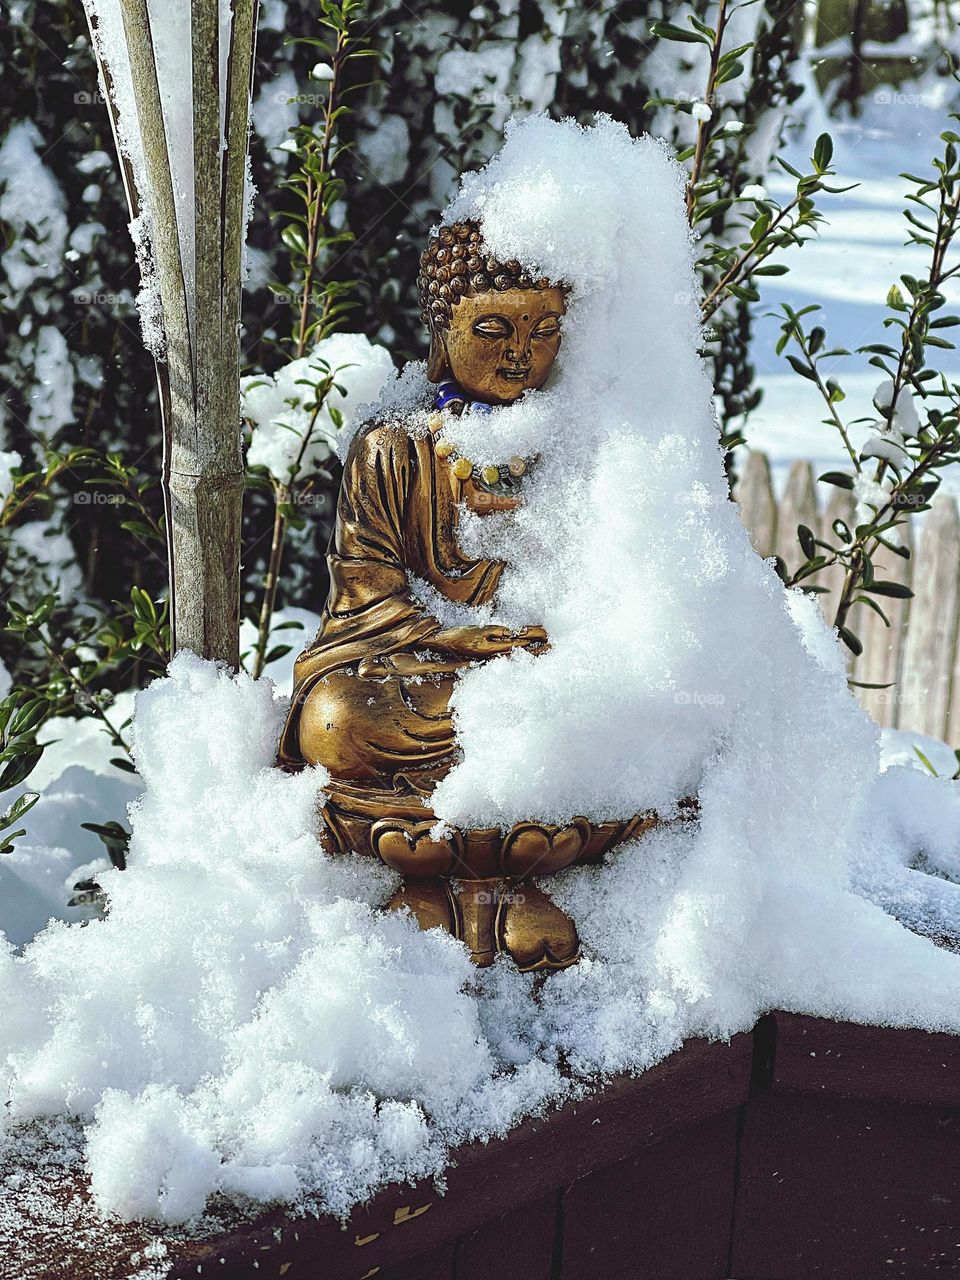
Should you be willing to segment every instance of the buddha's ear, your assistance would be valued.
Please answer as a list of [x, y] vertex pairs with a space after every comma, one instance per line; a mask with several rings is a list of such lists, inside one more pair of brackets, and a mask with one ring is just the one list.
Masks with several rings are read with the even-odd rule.
[[430, 325], [430, 345], [426, 372], [428, 380], [438, 384], [449, 370], [449, 363], [443, 330]]

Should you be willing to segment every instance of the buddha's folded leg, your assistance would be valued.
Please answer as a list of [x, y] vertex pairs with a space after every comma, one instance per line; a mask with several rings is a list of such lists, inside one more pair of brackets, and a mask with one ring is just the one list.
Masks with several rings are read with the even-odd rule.
[[335, 779], [389, 786], [397, 773], [436, 770], [453, 762], [456, 742], [449, 702], [454, 678], [447, 676], [423, 676], [416, 678], [365, 679], [347, 669], [327, 675], [310, 690], [305, 700], [299, 726], [299, 746], [306, 762], [324, 766]]

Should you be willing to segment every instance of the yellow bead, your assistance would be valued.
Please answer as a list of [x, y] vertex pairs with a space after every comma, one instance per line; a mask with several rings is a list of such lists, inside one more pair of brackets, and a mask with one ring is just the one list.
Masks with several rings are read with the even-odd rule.
[[457, 459], [453, 466], [453, 472], [456, 477], [461, 480], [465, 480], [469, 479], [473, 471], [473, 463], [468, 459], [462, 457]]
[[485, 483], [492, 485], [496, 483], [500, 480], [500, 471], [498, 466], [488, 465], [483, 468], [482, 473], [482, 477]]
[[439, 430], [443, 424], [443, 419], [441, 413], [435, 411], [429, 415], [427, 420], [428, 426], [432, 431]]
[[513, 456], [508, 463], [508, 469], [511, 476], [518, 478], [524, 475], [527, 470], [527, 463], [525, 459], [519, 456]]
[[441, 439], [436, 442], [434, 449], [436, 456], [442, 459], [450, 456], [454, 451], [454, 447], [451, 442]]

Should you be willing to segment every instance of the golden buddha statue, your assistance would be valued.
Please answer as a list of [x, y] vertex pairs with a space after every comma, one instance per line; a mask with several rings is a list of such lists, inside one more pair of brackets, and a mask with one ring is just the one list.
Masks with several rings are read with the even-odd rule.
[[533, 625], [516, 632], [498, 626], [443, 626], [414, 595], [413, 580], [419, 580], [456, 605], [477, 607], [493, 601], [503, 566], [497, 561], [465, 558], [457, 543], [457, 523], [462, 508], [484, 515], [519, 505], [528, 461], [515, 457], [498, 467], [477, 468], [442, 437], [448, 416], [511, 403], [545, 384], [560, 347], [566, 293], [562, 284], [532, 277], [517, 261], [499, 262], [485, 251], [479, 224], [466, 222], [441, 227], [421, 257], [420, 291], [431, 343], [426, 376], [437, 388], [437, 406], [418, 430], [403, 420], [374, 420], [356, 433], [346, 459], [329, 556], [330, 588], [317, 637], [296, 662], [293, 702], [280, 745], [280, 763], [288, 768], [320, 764], [331, 774], [323, 815], [327, 837], [335, 849], [376, 856], [405, 876], [389, 907], [410, 909], [423, 927], [441, 926], [465, 941], [478, 965], [506, 952], [526, 971], [563, 968], [577, 960], [580, 945], [574, 923], [530, 880], [579, 862], [599, 860], [607, 849], [656, 821], [650, 817], [598, 824], [580, 818], [560, 827], [531, 821], [503, 833], [498, 828], [438, 831], [438, 820], [429, 807], [432, 790], [459, 758], [449, 700], [459, 671], [522, 648], [536, 655], [549, 644], [543, 628]]

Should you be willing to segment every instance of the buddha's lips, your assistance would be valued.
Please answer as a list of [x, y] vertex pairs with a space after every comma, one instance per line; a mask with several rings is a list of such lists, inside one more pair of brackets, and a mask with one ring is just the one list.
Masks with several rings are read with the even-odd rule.
[[529, 376], [531, 372], [531, 366], [523, 367], [503, 367], [497, 370], [498, 375], [512, 381], [525, 381]]

